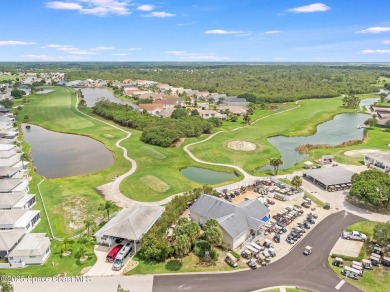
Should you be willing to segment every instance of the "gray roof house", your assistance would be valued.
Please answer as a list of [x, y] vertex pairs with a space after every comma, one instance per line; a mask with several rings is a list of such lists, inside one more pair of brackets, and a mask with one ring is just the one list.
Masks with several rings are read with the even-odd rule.
[[14, 193], [16, 194], [8, 193], [2, 193], [4, 194], [0, 194], [0, 210], [21, 209], [29, 209], [33, 206], [35, 205], [36, 201], [35, 195], [34, 194]]
[[93, 235], [96, 237], [97, 243], [109, 245], [110, 246], [115, 243], [115, 238], [122, 238], [131, 241], [139, 241], [142, 237], [153, 225], [159, 218], [164, 211], [164, 207], [160, 206], [141, 206], [135, 203], [133, 206], [120, 210], [115, 217], [114, 217]]
[[190, 216], [192, 220], [197, 222], [202, 225], [209, 219], [212, 218], [216, 219], [219, 223], [223, 232], [223, 242], [229, 245], [230, 249], [235, 249], [239, 247], [249, 239], [260, 232], [260, 227], [269, 220], [269, 209], [258, 200], [248, 200], [236, 205], [219, 198], [212, 196], [203, 194], [190, 208]]
[[37, 225], [40, 220], [40, 210], [33, 210], [17, 209], [15, 210], [0, 210], [0, 230], [6, 230], [17, 229], [24, 230], [24, 232], [29, 232]]
[[11, 179], [2, 178], [4, 179], [0, 179], [0, 196], [2, 192], [3, 193], [23, 193], [27, 194], [29, 190], [28, 185], [28, 181], [23, 179], [17, 179], [9, 178]]
[[46, 233], [27, 233], [20, 242], [9, 254], [8, 259], [11, 266], [16, 265], [20, 266], [29, 265], [37, 265], [42, 264], [46, 261], [50, 254], [50, 239], [44, 235]]
[[22, 238], [24, 234], [24, 230], [0, 230], [0, 258], [2, 259], [7, 258], [9, 251], [13, 249], [16, 245]]

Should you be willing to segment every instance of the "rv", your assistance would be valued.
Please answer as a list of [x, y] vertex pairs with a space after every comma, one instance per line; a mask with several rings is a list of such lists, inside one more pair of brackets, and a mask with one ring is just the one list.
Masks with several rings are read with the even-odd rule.
[[113, 264], [112, 269], [116, 271], [119, 271], [124, 265], [127, 257], [129, 256], [133, 249], [133, 246], [130, 242], [123, 246], [117, 255]]

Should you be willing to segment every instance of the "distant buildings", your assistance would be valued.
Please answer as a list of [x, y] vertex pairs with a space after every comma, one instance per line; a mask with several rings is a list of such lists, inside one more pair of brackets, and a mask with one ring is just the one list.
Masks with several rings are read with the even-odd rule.
[[390, 153], [379, 151], [368, 154], [366, 154], [364, 158], [364, 164], [367, 166], [375, 168], [379, 170], [390, 174]]

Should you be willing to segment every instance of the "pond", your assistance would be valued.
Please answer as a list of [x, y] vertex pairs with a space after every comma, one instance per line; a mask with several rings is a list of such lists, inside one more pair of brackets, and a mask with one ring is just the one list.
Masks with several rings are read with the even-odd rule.
[[109, 101], [121, 104], [126, 104], [131, 106], [134, 108], [139, 108], [134, 103], [128, 102], [116, 97], [112, 91], [105, 88], [75, 88], [76, 90], [80, 89], [82, 92], [84, 96], [84, 100], [86, 101], [88, 107], [93, 107], [98, 99], [103, 97], [109, 100]]
[[190, 179], [197, 182], [205, 184], [215, 184], [223, 182], [236, 177], [237, 176], [233, 173], [215, 171], [197, 167], [188, 167], [181, 170], [180, 173]]
[[[278, 136], [269, 138], [268, 141], [280, 152], [284, 163], [278, 169], [287, 169], [292, 167], [296, 164], [308, 158], [308, 154], [304, 154], [297, 151], [296, 149], [299, 145], [310, 144], [318, 145], [323, 144], [338, 145], [350, 140], [362, 140], [365, 130], [357, 126], [362, 125], [369, 115], [360, 113], [345, 113], [337, 115], [331, 120], [317, 126], [317, 132], [311, 136], [298, 136], [294, 137]], [[273, 169], [271, 166], [267, 165], [257, 170], [262, 171]]]
[[35, 125], [30, 125], [30, 129], [26, 129], [24, 124], [22, 127], [25, 141], [31, 146], [31, 155], [34, 165], [37, 169], [37, 173], [48, 178], [54, 178], [74, 176], [95, 172], [106, 168], [114, 164], [114, 158], [112, 152], [106, 148], [103, 144], [91, 138], [79, 135], [65, 134], [51, 131]]

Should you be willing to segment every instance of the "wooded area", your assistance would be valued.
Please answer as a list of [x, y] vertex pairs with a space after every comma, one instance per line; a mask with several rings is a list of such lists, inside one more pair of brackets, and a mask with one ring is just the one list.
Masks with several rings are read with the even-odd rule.
[[31, 63], [29, 64], [0, 64], [0, 70], [27, 70], [27, 68], [34, 70], [66, 72], [65, 80], [105, 79], [103, 80], [147, 79], [169, 84], [173, 86], [227, 94], [232, 95], [253, 94], [253, 103], [294, 101], [298, 99], [335, 97], [344, 94], [351, 94], [369, 93], [373, 91], [373, 85], [379, 76], [390, 77], [390, 68], [372, 64], [350, 65], [344, 64], [240, 64], [224, 63], [220, 64], [206, 63], [89, 63], [37, 64]]
[[110, 102], [104, 99], [102, 99], [93, 106], [93, 112], [101, 116], [119, 123], [120, 125], [143, 131], [141, 138], [142, 141], [146, 143], [163, 147], [169, 147], [178, 140], [183, 137], [197, 137], [205, 133], [210, 133], [214, 125], [212, 122], [205, 120], [199, 116], [191, 116], [183, 117], [178, 119], [162, 118], [154, 116], [150, 116], [134, 110], [129, 106]]

